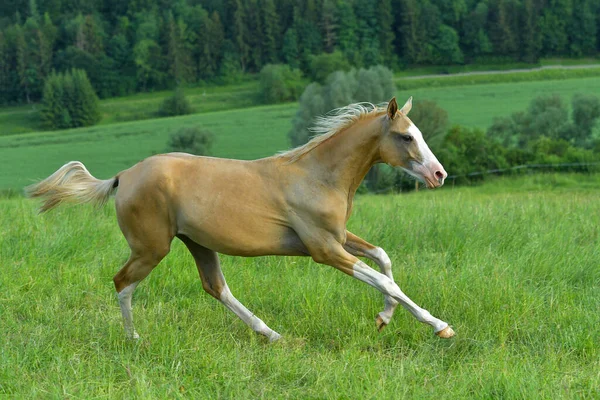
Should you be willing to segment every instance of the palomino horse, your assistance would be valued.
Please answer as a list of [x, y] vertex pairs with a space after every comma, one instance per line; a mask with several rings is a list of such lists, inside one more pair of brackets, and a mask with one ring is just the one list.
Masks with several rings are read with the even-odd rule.
[[[134, 328], [131, 305], [132, 295], [136, 287], [169, 252], [172, 240], [177, 237], [186, 245], [195, 260], [204, 290], [221, 302], [255, 331], [274, 341], [281, 337], [252, 313], [232, 295], [220, 268], [218, 253], [239, 256], [283, 255], [296, 256], [311, 256], [316, 262], [329, 265], [374, 287], [385, 295], [385, 308], [375, 319], [380, 330], [388, 324], [399, 302], [420, 321], [431, 325], [438, 337], [449, 338], [455, 334], [447, 323], [434, 317], [407, 297], [393, 280], [390, 259], [384, 251], [346, 230], [354, 195], [360, 183], [373, 165], [381, 162], [400, 167], [432, 188], [441, 186], [448, 175], [426, 144], [420, 131], [407, 116], [412, 104], [412, 97], [400, 110], [394, 97], [385, 108], [355, 104], [339, 109], [328, 117], [319, 119], [314, 130], [322, 134], [301, 147], [263, 159], [248, 161], [193, 156], [185, 153], [173, 153], [152, 156], [106, 180], [95, 179], [80, 162], [70, 162], [44, 180], [27, 188], [29, 196], [46, 198], [40, 212], [49, 210], [65, 201], [105, 203], [116, 188], [115, 204], [118, 223], [131, 249], [131, 256], [114, 278], [126, 333], [131, 338], [139, 338]], [[356, 257], [366, 257], [378, 264], [382, 273], [376, 271]]]

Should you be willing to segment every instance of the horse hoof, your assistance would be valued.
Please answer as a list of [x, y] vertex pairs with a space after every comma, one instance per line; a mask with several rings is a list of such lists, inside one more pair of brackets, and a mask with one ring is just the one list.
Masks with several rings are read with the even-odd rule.
[[273, 331], [269, 337], [269, 342], [272, 343], [278, 341], [280, 338], [281, 340], [281, 335], [274, 331]]
[[447, 327], [440, 331], [435, 333], [437, 336], [444, 339], [448, 339], [454, 336], [455, 336], [455, 332], [453, 330], [450, 326], [447, 326]]
[[376, 318], [376, 323], [378, 331], [379, 332], [381, 332], [387, 325], [387, 323], [378, 315]]

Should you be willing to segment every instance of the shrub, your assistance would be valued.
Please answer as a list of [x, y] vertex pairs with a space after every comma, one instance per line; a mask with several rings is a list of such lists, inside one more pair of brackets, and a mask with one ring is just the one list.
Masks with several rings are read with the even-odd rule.
[[350, 64], [348, 61], [340, 51], [336, 51], [332, 53], [324, 53], [311, 57], [310, 66], [310, 78], [314, 81], [324, 84], [329, 75], [336, 71], [348, 71], [350, 68]]
[[52, 129], [62, 129], [76, 127], [89, 126], [93, 125], [99, 121], [101, 116], [99, 110], [98, 99], [87, 77], [86, 73], [82, 70], [74, 69], [65, 73], [51, 73], [45, 81], [42, 103], [41, 118], [42, 124], [45, 128]]
[[158, 114], [161, 116], [173, 116], [184, 115], [192, 113], [192, 107], [181, 88], [177, 87], [173, 95], [164, 99], [159, 108]]
[[213, 135], [210, 131], [201, 129], [196, 127], [182, 127], [171, 135], [167, 145], [167, 152], [183, 152], [198, 155], [209, 155], [214, 140]]
[[375, 104], [390, 100], [394, 93], [395, 88], [391, 71], [383, 66], [377, 66], [367, 69], [344, 71], [337, 71], [332, 73], [327, 77], [325, 86], [315, 82], [307, 86], [300, 98], [300, 102], [298, 110], [292, 121], [293, 128], [288, 134], [292, 145], [296, 146], [306, 143], [310, 137], [309, 127], [312, 123], [315, 117], [333, 109], [357, 102], [370, 102]]
[[597, 96], [582, 94], [575, 94], [572, 99], [572, 118], [574, 126], [574, 132], [570, 139], [577, 145], [589, 148], [593, 146], [593, 130], [597, 120], [600, 116], [600, 100]]
[[533, 99], [525, 111], [514, 113], [507, 117], [496, 119], [488, 130], [488, 136], [497, 140], [507, 147], [527, 147], [532, 141], [545, 137], [555, 140], [561, 139], [574, 146], [590, 148], [595, 146], [594, 129], [596, 121], [600, 115], [600, 99], [593, 95], [584, 95], [578, 94], [572, 98], [572, 112], [570, 120], [568, 109], [560, 97], [556, 95], [548, 96], [539, 96]]
[[259, 90], [261, 101], [267, 104], [288, 101], [297, 100], [304, 84], [302, 80], [302, 74], [300, 70], [294, 69], [287, 65], [275, 64], [269, 64], [262, 68], [260, 75]]

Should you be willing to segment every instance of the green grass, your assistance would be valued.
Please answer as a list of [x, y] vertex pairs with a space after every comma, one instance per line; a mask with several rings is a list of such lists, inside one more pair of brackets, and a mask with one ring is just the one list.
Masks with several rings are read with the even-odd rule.
[[271, 346], [203, 291], [192, 261], [182, 244], [176, 241], [171, 253], [139, 287], [134, 297], [134, 313], [141, 340], [134, 344], [123, 339], [120, 313], [111, 279], [126, 259], [129, 251], [116, 223], [112, 205], [99, 211], [87, 206], [61, 209], [46, 215], [36, 216], [37, 203], [20, 198], [0, 200], [0, 311], [0, 394], [12, 398], [356, 398], [484, 398], [594, 398], [600, 386], [598, 324], [600, 265], [598, 212], [600, 193], [600, 175], [539, 175], [516, 180], [500, 178], [480, 187], [417, 192], [406, 195], [358, 197], [349, 230], [386, 249], [393, 262], [396, 281], [413, 300], [453, 326], [458, 336], [446, 342], [433, 336], [432, 331], [401, 308], [383, 333], [376, 333], [374, 317], [383, 307], [383, 297], [371, 288], [339, 272], [304, 258], [266, 257], [247, 259], [222, 256], [224, 273], [234, 294], [284, 338]]
[[449, 113], [450, 123], [485, 129], [492, 123], [495, 117], [507, 116], [514, 112], [523, 110], [528, 107], [531, 100], [540, 95], [558, 94], [562, 97], [566, 104], [570, 105], [572, 94], [581, 93], [593, 94], [600, 93], [600, 78], [583, 78], [563, 80], [522, 82], [514, 83], [498, 83], [445, 87], [422, 88], [402, 90], [398, 92], [399, 103], [405, 101], [409, 96], [413, 96], [415, 101], [422, 99], [434, 100]]
[[529, 71], [500, 73], [496, 72], [492, 73], [485, 73], [470, 75], [449, 75], [437, 77], [415, 78], [396, 78], [395, 81], [397, 87], [402, 90], [432, 87], [463, 86], [493, 83], [511, 83], [541, 81], [552, 81], [569, 79], [588, 78], [593, 78], [598, 79], [600, 76], [600, 67], [597, 65], [588, 67], [573, 69], [552, 69]]

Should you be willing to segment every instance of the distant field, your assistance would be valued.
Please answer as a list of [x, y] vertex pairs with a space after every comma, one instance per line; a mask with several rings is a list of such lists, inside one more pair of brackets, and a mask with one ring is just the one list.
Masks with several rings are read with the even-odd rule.
[[[287, 133], [291, 127], [291, 120], [296, 111], [296, 103], [282, 105], [237, 109], [179, 117], [130, 122], [68, 131], [42, 132], [0, 137], [0, 189], [20, 188], [35, 179], [44, 178], [67, 161], [79, 160], [85, 163], [94, 175], [106, 178], [152, 154], [164, 151], [169, 134], [181, 126], [198, 125], [210, 129], [215, 135], [214, 155], [221, 157], [252, 159], [271, 155], [288, 147]], [[586, 78], [554, 81], [544, 81], [417, 89], [398, 92], [399, 101], [403, 102], [411, 95], [415, 100], [432, 99], [449, 112], [450, 123], [485, 128], [493, 122], [494, 117], [503, 116], [525, 108], [536, 95], [556, 93], [565, 97], [568, 102], [575, 92], [600, 93], [600, 78]]]
[[518, 399], [597, 398], [600, 381], [600, 344], [598, 340], [598, 315], [600, 275], [599, 175], [540, 175], [517, 179], [497, 179], [478, 187], [419, 192], [404, 195], [359, 197], [348, 229], [387, 250], [392, 260], [396, 281], [413, 300], [453, 326], [458, 336], [446, 342], [433, 336], [431, 329], [400, 309], [383, 333], [376, 332], [374, 318], [384, 301], [377, 291], [337, 271], [304, 258], [264, 257], [250, 259], [222, 257], [224, 273], [234, 294], [284, 338], [271, 346], [203, 291], [192, 261], [181, 242], [175, 241], [171, 253], [137, 289], [132, 306], [141, 340], [136, 345], [125, 341], [112, 277], [128, 257], [128, 249], [115, 220], [112, 202], [100, 211], [88, 206], [60, 209], [42, 216], [36, 215], [37, 202], [19, 198], [0, 201], [0, 305], [0, 397], [19, 398], [293, 398], [412, 399], [439, 398]]

